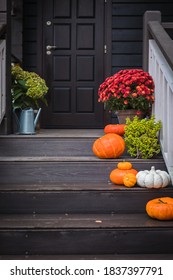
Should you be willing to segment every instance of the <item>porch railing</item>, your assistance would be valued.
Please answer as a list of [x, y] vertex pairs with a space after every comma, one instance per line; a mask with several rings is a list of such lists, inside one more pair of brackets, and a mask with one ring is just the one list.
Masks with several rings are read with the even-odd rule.
[[[145, 31], [147, 30], [148, 34], [145, 39], [147, 39], [148, 43], [144, 42], [144, 52], [146, 52], [146, 47], [148, 50], [147, 69], [152, 76], [154, 80], [155, 84], [155, 102], [153, 108], [153, 113], [157, 120], [161, 120], [162, 124], [162, 128], [160, 134], [160, 141], [162, 153], [169, 173], [170, 174], [172, 183], [173, 183], [173, 118], [173, 40], [169, 36], [163, 27], [173, 28], [173, 24], [161, 24], [161, 18], [158, 12], [154, 13], [154, 20], [152, 20], [152, 12], [149, 13], [145, 15], [149, 20], [145, 20], [147, 27], [145, 27]], [[158, 21], [156, 19], [158, 15]], [[146, 68], [146, 65], [143, 67]]]
[[0, 123], [1, 123], [3, 118], [5, 114], [6, 95], [6, 41], [4, 40], [0, 40]]

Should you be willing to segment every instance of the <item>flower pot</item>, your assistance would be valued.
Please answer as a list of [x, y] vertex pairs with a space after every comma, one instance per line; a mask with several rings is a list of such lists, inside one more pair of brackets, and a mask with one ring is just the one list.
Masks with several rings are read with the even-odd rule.
[[136, 116], [139, 116], [137, 117], [141, 119], [145, 116], [142, 114], [138, 115], [137, 112], [137, 110], [135, 109], [130, 109], [126, 110], [120, 110], [115, 112], [117, 116], [118, 120], [119, 123], [121, 124], [125, 124], [126, 122], [126, 118], [130, 118], [130, 120], [134, 120], [132, 119]]
[[[98, 93], [99, 98], [98, 101], [104, 103], [107, 110], [111, 112], [122, 109], [126, 111], [118, 111], [118, 115], [115, 118], [115, 111], [112, 115], [112, 121], [117, 121], [118, 116], [119, 122], [125, 123], [126, 118], [128, 117], [132, 119], [136, 115], [136, 111], [138, 112], [140, 111], [145, 112], [148, 114], [151, 109], [154, 102], [154, 82], [150, 74], [146, 72], [141, 69], [124, 69], [105, 79], [105, 81], [99, 86]], [[120, 119], [121, 115], [125, 115], [121, 121]], [[129, 110], [129, 108], [135, 108], [135, 110]], [[131, 116], [131, 111], [135, 113]]]

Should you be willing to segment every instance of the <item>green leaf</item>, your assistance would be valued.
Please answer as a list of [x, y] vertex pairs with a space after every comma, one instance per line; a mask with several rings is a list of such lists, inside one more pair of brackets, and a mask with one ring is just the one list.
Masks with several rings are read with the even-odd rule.
[[20, 98], [23, 94], [23, 92], [19, 91], [19, 92], [14, 94], [13, 97], [15, 101]]

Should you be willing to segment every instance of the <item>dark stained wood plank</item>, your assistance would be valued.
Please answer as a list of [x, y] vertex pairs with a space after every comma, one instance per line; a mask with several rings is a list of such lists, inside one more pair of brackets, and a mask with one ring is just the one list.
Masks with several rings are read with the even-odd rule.
[[[140, 230], [139, 228], [133, 229], [123, 229], [125, 228], [117, 229], [87, 229], [83, 228], [79, 229], [52, 229], [54, 230], [46, 229], [41, 230], [37, 229], [30, 230], [28, 229], [24, 230], [20, 229], [8, 230], [0, 230], [0, 238], [1, 254], [17, 254], [26, 255], [34, 254], [41, 255], [45, 254], [49, 255], [56, 254], [126, 254], [172, 254], [173, 250], [172, 236], [173, 232], [172, 228], [169, 227], [164, 229], [156, 228], [152, 230], [148, 228]], [[164, 239], [164, 243], [160, 241]]]
[[172, 187], [156, 190], [149, 190], [141, 188], [126, 189], [125, 187], [114, 187], [107, 184], [101, 186], [97, 185], [94, 190], [94, 185], [89, 184], [88, 186], [80, 186], [74, 190], [76, 186], [71, 186], [61, 185], [61, 191], [55, 190], [49, 186], [47, 186], [47, 191], [40, 187], [39, 191], [37, 186], [32, 185], [34, 190], [26, 191], [24, 185], [22, 190], [17, 191], [12, 185], [14, 189], [10, 191], [0, 191], [0, 214], [32, 214], [34, 213], [39, 214], [65, 214], [63, 213], [72, 214], [99, 214], [108, 213], [106, 214], [115, 213], [145, 213], [145, 207], [147, 202], [152, 199], [165, 196], [173, 197], [173, 189]]
[[37, 29], [37, 24], [36, 17], [29, 15], [25, 15], [24, 20], [23, 18], [23, 23], [26, 29]]
[[114, 29], [112, 32], [112, 40], [115, 41], [119, 41], [123, 42], [130, 41], [141, 42], [142, 40], [142, 29]]
[[133, 42], [113, 42], [112, 45], [112, 54], [116, 53], [117, 54], [141, 54], [142, 52], [142, 41], [141, 43], [137, 42], [139, 43]]
[[23, 255], [0, 255], [0, 260], [172, 260], [173, 258], [173, 254], [161, 254], [157, 253], [159, 254], [101, 254], [103, 255], [89, 254], [90, 255], [84, 254], [82, 255], [78, 254], [68, 255], [70, 254], [62, 255], [27, 255], [29, 254]]
[[92, 146], [96, 138], [86, 139], [80, 139], [50, 138], [15, 138], [1, 138], [0, 141], [1, 145], [0, 146], [0, 157], [21, 156], [30, 156], [34, 157], [39, 156], [43, 156], [43, 158], [46, 156], [69, 156], [67, 157], [76, 156], [86, 156], [93, 155]]
[[13, 164], [15, 162], [58, 162], [103, 162], [107, 163], [110, 162], [115, 162], [115, 167], [117, 163], [126, 159], [126, 160], [130, 160], [133, 164], [135, 163], [140, 165], [141, 164], [157, 164], [159, 163], [164, 165], [164, 163], [163, 159], [159, 156], [155, 158], [147, 160], [140, 159], [130, 158], [125, 154], [118, 158], [114, 159], [102, 159], [97, 157], [92, 153], [92, 149], [90, 149], [88, 154], [91, 153], [93, 154], [87, 156], [83, 155], [82, 151], [80, 151], [82, 155], [75, 155], [75, 150], [74, 155], [68, 156], [63, 155], [61, 156], [42, 155], [38, 156], [21, 156], [23, 155], [15, 156], [0, 156], [0, 162], [8, 162]]
[[34, 54], [35, 56], [36, 52], [36, 42], [25, 42], [24, 47], [26, 50], [27, 48], [27, 54]]
[[112, 58], [112, 65], [115, 66], [122, 65], [124, 67], [139, 67], [141, 64], [142, 59], [142, 55], [138, 54], [121, 54], [117, 55], [113, 55]]
[[[148, 4], [146, 3], [153, 3], [157, 4], [159, 3], [163, 3], [163, 1], [164, 0], [142, 0], [144, 1], [136, 0], [131, 1], [133, 0], [117, 0], [119, 1], [115, 0], [112, 0], [112, 3], [126, 3], [124, 4], [128, 3], [132, 3], [132, 4], [134, 3], [139, 4], [140, 2]], [[164, 2], [165, 3], [172, 3], [172, 0], [167, 0], [165, 1]]]
[[31, 53], [25, 55], [25, 63], [31, 67], [35, 67], [35, 62], [37, 58], [37, 54], [29, 54]]
[[[23, 6], [23, 20], [24, 18], [23, 27], [23, 67], [25, 70], [37, 72], [38, 68], [37, 61], [38, 51], [38, 47], [37, 45], [39, 33], [37, 29], [38, 19], [37, 21], [38, 15], [37, 1], [35, 0], [33, 1], [24, 1]], [[32, 47], [32, 55], [29, 49], [29, 45], [30, 43], [35, 44], [35, 48], [33, 49]]]
[[121, 28], [127, 29], [132, 28], [141, 28], [141, 30], [143, 26], [142, 17], [140, 16], [114, 16], [112, 19], [112, 26], [113, 30], [115, 27], [116, 29]]
[[76, 182], [67, 184], [62, 184], [58, 182], [55, 184], [41, 184], [37, 185], [33, 184], [30, 185], [26, 183], [27, 184], [16, 184], [10, 185], [8, 184], [0, 185], [0, 189], [1, 193], [6, 192], [13, 191], [11, 192], [24, 191], [40, 191], [44, 192], [51, 191], [100, 191], [114, 191], [123, 193], [127, 192], [128, 193], [134, 192], [135, 193], [136, 191], [142, 193], [154, 193], [161, 194], [161, 192], [164, 196], [166, 193], [171, 193], [173, 190], [173, 188], [171, 184], [165, 188], [157, 189], [151, 189], [135, 186], [132, 188], [126, 188], [125, 186], [121, 185], [116, 185], [112, 183], [109, 180], [105, 182], [98, 182], [91, 184], [86, 183], [88, 182], [84, 182], [81, 184], [80, 182]]
[[47, 214], [41, 215], [37, 214], [31, 215], [13, 215], [0, 215], [0, 229], [48, 229], [60, 229], [83, 228], [90, 229], [88, 228], [109, 229], [111, 228], [116, 229], [131, 229], [135, 230], [136, 228], [141, 229], [147, 229], [151, 228], [153, 229], [158, 228], [162, 229], [167, 228], [173, 228], [173, 221], [160, 221], [149, 218], [146, 214], [129, 214], [124, 214], [53, 214], [49, 215]]
[[30, 16], [36, 16], [37, 12], [37, 3], [35, 0], [33, 1], [24, 1], [24, 5], [25, 15]]
[[7, 9], [7, 0], [1, 0], [0, 5], [0, 11], [6, 11]]
[[113, 8], [112, 12], [114, 16], [126, 15], [130, 15], [132, 16], [136, 15], [139, 16], [139, 15], [143, 16], [144, 12], [148, 10], [159, 10], [164, 14], [168, 15], [172, 15], [173, 2], [170, 2], [165, 5], [165, 2], [160, 3], [158, 4], [150, 2], [146, 4], [146, 3], [138, 1], [138, 3], [137, 4], [132, 2], [130, 3], [113, 3]]
[[[87, 162], [83, 161], [73, 162], [64, 161], [56, 162], [41, 162], [37, 161], [29, 162], [0, 162], [0, 169], [1, 185], [18, 184], [32, 184], [36, 185], [49, 184], [63, 184], [86, 183], [100, 183], [109, 181], [109, 175], [112, 169], [116, 168], [117, 162], [113, 160], [111, 161], [105, 161]], [[137, 161], [133, 162], [133, 167], [138, 170], [142, 170], [149, 169], [154, 165], [157, 169], [161, 169], [166, 170], [164, 162], [156, 160], [152, 160], [150, 161], [143, 161], [139, 162]]]

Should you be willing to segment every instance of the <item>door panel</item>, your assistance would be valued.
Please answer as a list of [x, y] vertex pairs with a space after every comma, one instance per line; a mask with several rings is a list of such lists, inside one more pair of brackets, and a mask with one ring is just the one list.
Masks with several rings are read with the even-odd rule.
[[[42, 115], [42, 126], [49, 128], [92, 128], [103, 127], [103, 105], [97, 102], [98, 98], [97, 92], [99, 85], [104, 80], [104, 0], [52, 0], [48, 1], [44, 0], [44, 24], [43, 28], [44, 34], [43, 46], [45, 54], [43, 60], [44, 76], [49, 86], [48, 101], [48, 107], [44, 108]], [[46, 49], [47, 46], [53, 46], [52, 49]]]

